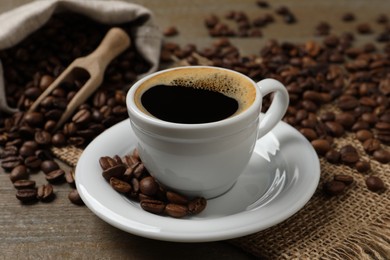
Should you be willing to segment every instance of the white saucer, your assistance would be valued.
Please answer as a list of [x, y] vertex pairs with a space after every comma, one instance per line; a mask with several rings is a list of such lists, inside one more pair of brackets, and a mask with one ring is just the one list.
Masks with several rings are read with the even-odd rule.
[[182, 242], [202, 242], [229, 239], [246, 235], [265, 229], [281, 222], [291, 216], [304, 206], [313, 194], [318, 184], [320, 175], [320, 166], [318, 158], [310, 143], [296, 130], [284, 122], [280, 122], [270, 133], [265, 136], [256, 144], [255, 151], [246, 170], [241, 176], [232, 189], [220, 197], [209, 200], [206, 208], [201, 214], [183, 219], [179, 219], [151, 214], [141, 209], [138, 203], [127, 199], [112, 189], [102, 176], [100, 166], [98, 161], [101, 156], [125, 155], [133, 150], [136, 144], [135, 138], [129, 120], [125, 120], [105, 131], [89, 144], [79, 159], [76, 169], [76, 182], [77, 188], [83, 200], [90, 210], [103, 220], [120, 229], [130, 233], [154, 239]]

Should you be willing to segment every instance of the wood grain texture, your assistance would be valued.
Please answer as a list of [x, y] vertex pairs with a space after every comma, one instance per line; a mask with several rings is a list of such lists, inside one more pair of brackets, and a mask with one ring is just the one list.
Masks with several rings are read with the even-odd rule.
[[[239, 249], [225, 242], [201, 243], [175, 243], [152, 240], [132, 235], [117, 229], [104, 222], [97, 217], [86, 207], [75, 206], [69, 202], [67, 196], [71, 188], [66, 183], [55, 187], [56, 198], [51, 204], [39, 203], [32, 205], [22, 205], [15, 199], [15, 192], [7, 174], [0, 168], [0, 259], [155, 259], [159, 258], [186, 259], [249, 259], [253, 258]], [[156, 20], [162, 30], [169, 26], [176, 26], [179, 31], [179, 36], [166, 39], [184, 45], [190, 43], [194, 43], [200, 48], [208, 46], [213, 42], [203, 24], [203, 19], [209, 14], [214, 13], [222, 17], [230, 10], [243, 10], [253, 18], [260, 14], [269, 13], [274, 15], [276, 22], [263, 29], [264, 37], [260, 38], [230, 39], [244, 54], [257, 54], [267, 39], [277, 39], [281, 41], [302, 42], [308, 39], [322, 39], [314, 37], [314, 27], [321, 21], [327, 21], [332, 24], [332, 33], [340, 33], [350, 30], [355, 31], [356, 25], [360, 22], [370, 22], [373, 26], [374, 31], [379, 32], [381, 28], [374, 22], [378, 14], [389, 12], [390, 8], [390, 1], [380, 0], [365, 1], [361, 0], [350, 1], [346, 0], [337, 1], [309, 0], [293, 1], [269, 0], [273, 7], [284, 5], [289, 6], [298, 19], [298, 23], [294, 25], [287, 25], [274, 13], [274, 9], [260, 9], [256, 7], [254, 0], [198, 0], [194, 1], [166, 0], [135, 0], [130, 2], [141, 4], [149, 8], [154, 12]], [[17, 0], [15, 1], [0, 1], [0, 12], [7, 11], [31, 0]], [[340, 17], [346, 10], [356, 13], [357, 21], [350, 23], [342, 23]], [[30, 176], [37, 181], [37, 185], [45, 183], [41, 172]], [[363, 36], [358, 39], [362, 43], [371, 41], [374, 36]]]

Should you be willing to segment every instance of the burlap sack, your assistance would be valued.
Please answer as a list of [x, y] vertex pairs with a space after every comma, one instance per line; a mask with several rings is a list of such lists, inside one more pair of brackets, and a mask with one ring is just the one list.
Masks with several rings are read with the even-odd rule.
[[[160, 47], [162, 38], [161, 32], [157, 27], [154, 22], [151, 11], [139, 5], [126, 2], [117, 1], [69, 0], [47, 0], [43, 1], [36, 1], [22, 6], [0, 15], [0, 22], [1, 26], [0, 35], [0, 50], [8, 48], [15, 45], [46, 23], [54, 13], [68, 11], [84, 15], [103, 24], [119, 24], [134, 21], [141, 21], [132, 30], [131, 38], [136, 47], [138, 52], [151, 64], [150, 72], [154, 71], [158, 68]], [[0, 60], [0, 111], [11, 113], [17, 110], [8, 106], [5, 97], [2, 66]]]

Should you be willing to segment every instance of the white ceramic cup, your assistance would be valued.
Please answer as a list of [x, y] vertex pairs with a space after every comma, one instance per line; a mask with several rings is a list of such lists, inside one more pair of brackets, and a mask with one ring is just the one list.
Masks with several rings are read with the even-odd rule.
[[[132, 128], [138, 141], [138, 148], [140, 156], [146, 168], [160, 183], [168, 188], [189, 196], [201, 196], [208, 198], [219, 196], [229, 190], [234, 184], [247, 165], [250, 159], [257, 141], [274, 127], [283, 117], [288, 106], [288, 94], [284, 86], [279, 82], [273, 79], [265, 79], [256, 83], [243, 74], [227, 69], [205, 66], [186, 66], [160, 71], [145, 77], [134, 84], [130, 89], [126, 97], [127, 107]], [[150, 114], [142, 105], [141, 97], [145, 91], [154, 86], [162, 84], [169, 85], [175, 84], [180, 81], [180, 85], [191, 86], [202, 84], [218, 85], [227, 96], [234, 92], [233, 96], [243, 101], [236, 113], [225, 119], [216, 122], [194, 124], [174, 123], [161, 120]], [[271, 105], [260, 121], [260, 115], [263, 96], [271, 93], [275, 94]]]

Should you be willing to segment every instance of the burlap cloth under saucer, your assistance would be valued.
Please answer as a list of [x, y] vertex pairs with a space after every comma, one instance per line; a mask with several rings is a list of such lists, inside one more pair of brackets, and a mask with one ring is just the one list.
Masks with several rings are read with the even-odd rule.
[[[285, 221], [275, 226], [248, 236], [230, 240], [229, 242], [256, 256], [267, 259], [390, 259], [390, 188], [390, 166], [371, 161], [372, 170], [371, 174], [378, 176], [385, 182], [387, 189], [384, 193], [377, 193], [367, 190], [365, 183], [366, 175], [359, 173], [354, 169], [344, 165], [333, 165], [321, 158], [321, 174], [320, 183], [315, 193], [309, 202], [297, 213]], [[323, 182], [332, 179], [336, 173], [343, 173], [353, 176], [355, 181], [347, 190], [344, 195], [332, 197], [324, 196], [322, 189]], [[75, 147], [67, 147], [63, 148], [53, 148], [53, 152], [62, 160], [72, 166], [76, 165], [82, 150]], [[354, 134], [350, 134], [343, 138], [339, 138], [334, 142], [340, 147], [347, 144], [352, 144], [359, 149], [362, 156], [365, 154], [359, 141], [354, 138]]]

